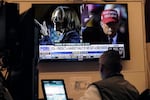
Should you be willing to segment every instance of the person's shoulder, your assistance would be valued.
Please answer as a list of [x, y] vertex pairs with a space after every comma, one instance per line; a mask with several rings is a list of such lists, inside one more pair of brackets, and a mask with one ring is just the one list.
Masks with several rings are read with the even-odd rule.
[[79, 98], [79, 100], [101, 100], [101, 96], [97, 88], [95, 88], [97, 87], [93, 85], [89, 85], [89, 86], [82, 97]]

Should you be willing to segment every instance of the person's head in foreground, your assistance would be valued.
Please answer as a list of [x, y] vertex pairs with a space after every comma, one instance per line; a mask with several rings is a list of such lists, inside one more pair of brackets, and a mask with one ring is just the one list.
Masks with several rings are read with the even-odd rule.
[[118, 51], [113, 50], [109, 50], [107, 51], [106, 51], [100, 56], [99, 61], [99, 67], [101, 74], [102, 78], [104, 79], [110, 76], [111, 75], [115, 74], [119, 74], [122, 69], [121, 60], [120, 56]]
[[99, 61], [99, 65], [100, 71], [102, 78], [102, 80], [99, 80], [94, 82], [90, 84], [84, 94], [79, 100], [138, 100], [139, 94], [138, 90], [132, 84], [126, 80], [124, 78], [122, 74], [120, 73], [122, 69], [121, 61], [120, 56], [118, 52], [119, 51], [109, 50], [107, 51], [106, 51], [100, 56]]

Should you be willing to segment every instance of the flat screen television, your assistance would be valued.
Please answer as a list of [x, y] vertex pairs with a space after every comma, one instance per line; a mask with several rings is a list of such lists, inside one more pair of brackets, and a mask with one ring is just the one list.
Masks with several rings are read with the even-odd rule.
[[[128, 5], [123, 3], [124, 4], [112, 4], [106, 3], [108, 4], [88, 3], [81, 3], [79, 4], [33, 4], [32, 7], [34, 10], [34, 17], [35, 27], [34, 31], [36, 35], [37, 33], [39, 37], [39, 60], [46, 61], [46, 60], [51, 61], [92, 61], [99, 58], [102, 53], [107, 50], [111, 50], [111, 49], [119, 51], [121, 58], [125, 60], [130, 60], [129, 40], [128, 17]], [[113, 38], [113, 42], [108, 41], [112, 36]], [[116, 29], [116, 32], [112, 31]], [[108, 35], [110, 34], [115, 34], [113, 35]]]

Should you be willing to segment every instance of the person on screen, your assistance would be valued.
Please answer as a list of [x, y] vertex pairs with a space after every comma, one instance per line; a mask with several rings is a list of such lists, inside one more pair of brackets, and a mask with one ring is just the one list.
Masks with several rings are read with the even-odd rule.
[[119, 32], [120, 18], [118, 17], [120, 17], [117, 11], [113, 9], [105, 9], [107, 10], [103, 10], [101, 14], [101, 19], [100, 23], [104, 34], [102, 38], [101, 36], [101, 39], [103, 43], [116, 44], [123, 43], [121, 44], [126, 44], [128, 42], [127, 37], [127, 33], [122, 34], [122, 33]]
[[102, 5], [98, 4], [83, 4], [82, 7], [81, 17], [82, 27], [82, 32], [83, 42], [86, 43], [98, 43], [100, 41], [101, 33], [102, 33], [100, 25], [100, 15], [99, 17], [101, 9], [103, 8]]
[[56, 42], [55, 40], [54, 42], [61, 43], [80, 43], [80, 39], [81, 31], [80, 33], [81, 27], [81, 26], [79, 18], [77, 13], [73, 8], [66, 6], [58, 6], [58, 7], [53, 10], [55, 11], [53, 11], [51, 16], [51, 20], [53, 23], [53, 24], [50, 28], [50, 29], [47, 28], [46, 23], [47, 22], [43, 21], [43, 24], [40, 24], [35, 18], [35, 23], [39, 25], [41, 30], [40, 29], [40, 33], [42, 33], [41, 45], [42, 44], [46, 44], [46, 43], [50, 44], [54, 44], [52, 40], [52, 32], [56, 34], [57, 34], [58, 38]]
[[73, 9], [67, 6], [59, 6], [53, 11], [51, 19], [53, 21], [54, 25], [54, 29], [55, 31], [60, 33], [61, 34], [62, 34], [60, 41], [62, 43], [79, 43], [80, 41], [80, 26], [81, 28], [79, 18], [77, 12]]
[[118, 31], [123, 34], [127, 34], [128, 30], [128, 24], [127, 17], [128, 19], [127, 10], [127, 5], [121, 4], [106, 4], [104, 8], [105, 10], [110, 9], [114, 9], [118, 12], [119, 18], [119, 27]]
[[121, 74], [122, 69], [123, 65], [122, 67], [120, 56], [118, 51], [113, 50], [110, 50], [106, 51], [100, 56], [99, 61], [99, 69], [102, 79], [102, 80], [97, 81], [90, 84], [84, 94], [84, 95], [79, 98], [79, 100], [137, 100], [139, 96], [139, 93], [135, 86], [130, 83], [126, 80], [124, 79], [123, 74]]

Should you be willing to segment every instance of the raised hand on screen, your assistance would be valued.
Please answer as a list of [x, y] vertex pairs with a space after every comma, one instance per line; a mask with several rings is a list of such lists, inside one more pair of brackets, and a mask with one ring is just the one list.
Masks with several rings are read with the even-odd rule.
[[48, 29], [46, 25], [46, 21], [43, 21], [42, 25], [40, 22], [39, 24], [39, 20], [38, 22], [35, 18], [34, 21], [34, 22], [40, 26], [40, 34], [41, 32], [43, 36], [48, 36], [50, 32], [49, 33]]

